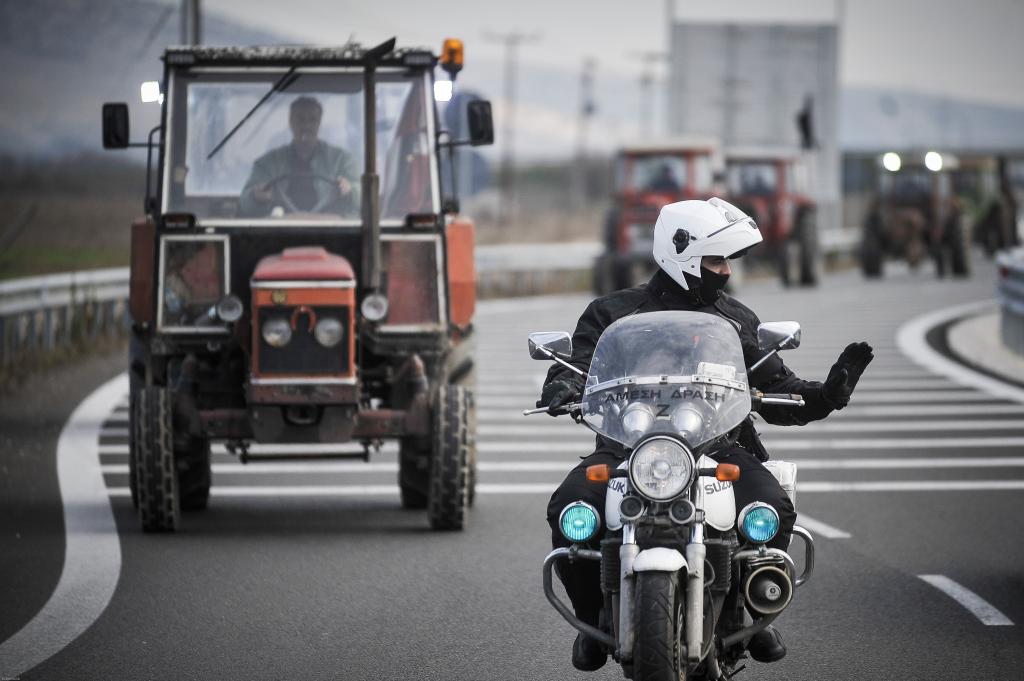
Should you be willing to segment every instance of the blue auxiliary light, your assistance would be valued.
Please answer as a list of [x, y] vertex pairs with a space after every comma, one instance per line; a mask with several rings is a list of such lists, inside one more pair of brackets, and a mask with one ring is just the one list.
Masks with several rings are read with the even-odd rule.
[[768, 542], [778, 533], [780, 523], [778, 514], [773, 507], [760, 502], [755, 502], [742, 509], [740, 516], [740, 528], [744, 536], [751, 542], [761, 544]]
[[562, 534], [570, 541], [576, 543], [585, 542], [595, 535], [600, 525], [600, 520], [596, 510], [593, 506], [581, 501], [568, 504], [561, 513], [559, 523]]

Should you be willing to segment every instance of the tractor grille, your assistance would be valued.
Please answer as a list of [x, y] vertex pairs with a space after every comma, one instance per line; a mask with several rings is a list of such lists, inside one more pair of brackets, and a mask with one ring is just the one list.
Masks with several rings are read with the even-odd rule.
[[[300, 314], [290, 342], [282, 348], [275, 348], [267, 344], [260, 332], [258, 370], [261, 376], [286, 375], [307, 375], [350, 374], [349, 340], [348, 335], [351, 331], [349, 320], [351, 309], [343, 306], [312, 306], [318, 320], [328, 316], [339, 319], [345, 334], [337, 345], [327, 349], [315, 340], [307, 315]], [[290, 320], [296, 308], [292, 306], [275, 306], [260, 309], [260, 324], [273, 317], [282, 317]]]

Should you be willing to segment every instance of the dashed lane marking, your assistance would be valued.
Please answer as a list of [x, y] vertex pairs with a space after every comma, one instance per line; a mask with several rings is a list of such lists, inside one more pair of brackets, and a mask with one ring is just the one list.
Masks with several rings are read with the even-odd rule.
[[992, 605], [976, 594], [948, 577], [941, 575], [918, 575], [919, 578], [952, 598], [976, 617], [984, 624], [988, 626], [1013, 626], [1013, 622], [1005, 615]]
[[849, 533], [845, 531], [800, 513], [797, 518], [796, 524], [805, 528], [815, 534], [832, 539], [843, 539], [852, 537]]

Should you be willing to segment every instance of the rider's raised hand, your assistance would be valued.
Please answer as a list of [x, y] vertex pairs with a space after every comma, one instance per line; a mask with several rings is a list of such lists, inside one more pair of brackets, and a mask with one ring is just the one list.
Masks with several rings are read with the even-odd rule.
[[537, 401], [536, 405], [538, 408], [547, 406], [550, 415], [555, 416], [555, 412], [563, 406], [572, 402], [578, 394], [577, 388], [562, 380], [554, 380], [545, 385], [542, 392], [541, 399]]
[[831, 369], [822, 388], [822, 393], [826, 400], [838, 410], [848, 405], [854, 389], [863, 372], [873, 359], [873, 350], [867, 342], [858, 342], [847, 346]]

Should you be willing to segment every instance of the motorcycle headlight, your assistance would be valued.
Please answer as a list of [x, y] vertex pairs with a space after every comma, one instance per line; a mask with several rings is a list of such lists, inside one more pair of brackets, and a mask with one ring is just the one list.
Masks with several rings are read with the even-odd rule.
[[638, 439], [648, 432], [654, 424], [656, 418], [653, 408], [648, 404], [641, 402], [633, 402], [626, 407], [622, 415], [622, 424], [624, 433], [634, 439]]
[[671, 416], [671, 422], [673, 427], [680, 436], [686, 438], [688, 442], [693, 442], [692, 438], [701, 431], [703, 423], [703, 417], [694, 406], [688, 403], [684, 403], [675, 409]]
[[318, 343], [327, 348], [334, 347], [341, 341], [343, 334], [343, 328], [340, 320], [330, 317], [319, 319], [314, 329], [314, 336]]
[[559, 520], [559, 526], [564, 537], [570, 541], [576, 543], [585, 542], [595, 535], [600, 525], [599, 515], [594, 507], [582, 501], [577, 501], [568, 505], [562, 510]]
[[266, 343], [275, 348], [281, 348], [288, 344], [291, 340], [292, 332], [289, 321], [283, 318], [278, 317], [269, 319], [262, 324], [262, 337]]
[[738, 519], [738, 525], [742, 533], [749, 541], [759, 544], [767, 543], [778, 533], [780, 523], [778, 514], [774, 508], [764, 502], [754, 502], [741, 509]]
[[632, 484], [639, 493], [653, 501], [666, 501], [679, 495], [691, 484], [694, 473], [694, 463], [693, 456], [682, 443], [667, 437], [653, 437], [638, 446], [630, 458], [629, 473]]

